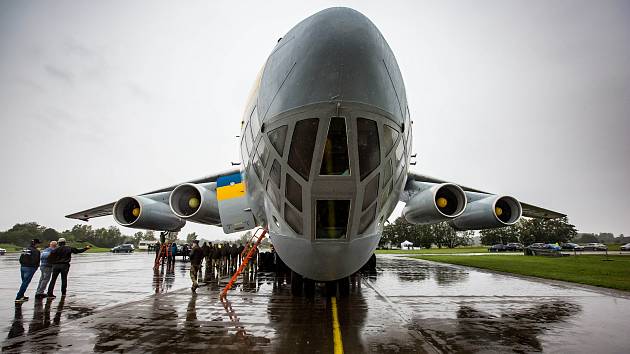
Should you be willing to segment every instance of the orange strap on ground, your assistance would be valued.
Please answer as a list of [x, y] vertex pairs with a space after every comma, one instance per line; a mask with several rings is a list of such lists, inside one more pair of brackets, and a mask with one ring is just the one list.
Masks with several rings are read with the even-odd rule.
[[[225, 298], [227, 294], [240, 274], [247, 265], [250, 259], [266, 235], [268, 230], [262, 228], [263, 232], [249, 250], [246, 257], [244, 258], [239, 267], [225, 287], [220, 294], [221, 298]], [[253, 239], [256, 233], [255, 232], [252, 238]]]

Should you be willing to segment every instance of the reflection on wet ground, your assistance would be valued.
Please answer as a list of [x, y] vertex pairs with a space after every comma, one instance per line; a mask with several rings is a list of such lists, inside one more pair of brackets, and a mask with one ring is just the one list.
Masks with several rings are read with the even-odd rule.
[[[117, 255], [83, 257], [71, 270], [70, 296], [52, 301], [31, 301], [1, 313], [6, 314], [2, 350], [8, 352], [85, 351], [108, 352], [203, 352], [215, 350], [222, 352], [253, 352], [328, 353], [333, 351], [331, 304], [320, 289], [313, 298], [295, 298], [290, 295], [290, 286], [271, 273], [251, 274], [242, 278], [226, 304], [219, 300], [219, 292], [228, 277], [206, 270], [200, 275], [205, 285], [191, 295], [186, 263], [178, 263], [173, 271], [160, 270], [153, 274], [150, 258], [139, 254], [123, 258]], [[378, 273], [362, 276], [353, 285], [350, 296], [338, 299], [337, 303], [344, 350], [349, 353], [376, 352], [526, 352], [539, 351], [562, 352], [627, 352], [630, 311], [630, 300], [574, 287], [533, 281], [465, 268], [389, 256], [378, 256]], [[8, 268], [0, 262], [0, 275], [5, 276]], [[109, 266], [100, 269], [97, 263], [104, 260]], [[89, 278], [92, 287], [82, 288], [77, 285], [87, 283]], [[3, 285], [2, 295], [9, 294]]]

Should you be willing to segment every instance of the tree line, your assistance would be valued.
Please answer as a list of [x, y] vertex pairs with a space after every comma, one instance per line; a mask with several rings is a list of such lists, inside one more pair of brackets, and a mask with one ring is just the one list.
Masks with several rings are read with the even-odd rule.
[[[480, 231], [480, 240], [483, 245], [504, 244], [516, 242], [528, 245], [538, 242], [547, 243], [562, 243], [571, 241], [577, 234], [575, 226], [569, 223], [567, 217], [555, 219], [530, 219], [522, 218], [517, 224], [507, 227], [484, 230]], [[408, 223], [404, 218], [398, 217], [395, 222], [385, 226], [381, 245], [391, 242], [393, 244], [399, 244], [406, 240], [425, 248], [429, 248], [433, 246], [454, 248], [458, 246], [472, 244], [473, 231], [456, 231], [445, 222], [431, 225], [415, 225]]]
[[515, 242], [525, 245], [529, 245], [533, 243], [564, 243], [572, 241], [577, 234], [575, 226], [569, 223], [567, 217], [553, 219], [529, 219], [523, 218], [518, 222], [511, 226], [503, 228], [483, 230], [480, 233], [480, 240], [482, 244], [487, 245], [499, 244], [501, 243], [505, 244]]
[[404, 241], [408, 241], [425, 248], [430, 248], [434, 245], [440, 248], [444, 247], [453, 248], [458, 246], [469, 245], [472, 243], [473, 231], [457, 231], [452, 228], [445, 222], [429, 225], [415, 225], [407, 222], [403, 217], [399, 217], [392, 223], [385, 225], [380, 244], [382, 246], [388, 243], [395, 244], [399, 244]]
[[0, 232], [0, 243], [13, 244], [17, 246], [24, 247], [28, 246], [31, 240], [37, 238], [45, 244], [53, 240], [57, 240], [61, 237], [65, 238], [69, 243], [88, 243], [97, 247], [110, 248], [125, 243], [130, 243], [136, 246], [142, 240], [156, 240], [154, 231], [139, 231], [132, 235], [125, 235], [115, 226], [94, 229], [91, 225], [75, 225], [70, 229], [59, 232], [55, 229], [40, 225], [36, 222], [16, 223], [12, 228]]

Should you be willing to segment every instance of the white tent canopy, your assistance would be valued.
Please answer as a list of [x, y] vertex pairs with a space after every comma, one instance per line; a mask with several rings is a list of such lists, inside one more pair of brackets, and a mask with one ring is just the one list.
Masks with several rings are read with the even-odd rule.
[[406, 240], [401, 243], [401, 249], [403, 249], [413, 246], [413, 243], [409, 241]]

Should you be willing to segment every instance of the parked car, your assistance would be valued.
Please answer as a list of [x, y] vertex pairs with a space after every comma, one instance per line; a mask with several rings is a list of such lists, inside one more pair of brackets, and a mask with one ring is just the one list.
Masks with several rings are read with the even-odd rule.
[[584, 246], [584, 250], [601, 251], [605, 251], [607, 250], [607, 246], [605, 244], [599, 243], [589, 243]]
[[545, 244], [545, 248], [556, 251], [560, 251], [562, 249], [559, 245], [555, 244]]
[[0, 255], [4, 255], [6, 253], [6, 249], [2, 248], [0, 248]]
[[495, 244], [488, 248], [488, 251], [491, 252], [503, 252], [507, 250], [505, 245], [501, 244]]
[[507, 252], [508, 251], [522, 251], [524, 248], [522, 244], [518, 243], [509, 243], [505, 246]]
[[534, 243], [527, 247], [530, 248], [539, 249], [543, 249], [547, 248], [545, 243]]
[[628, 243], [626, 244], [621, 246], [620, 249], [620, 250], [625, 251], [630, 251], [630, 243]]
[[111, 252], [116, 253], [132, 253], [134, 250], [135, 249], [133, 245], [131, 244], [122, 244], [111, 249]]
[[569, 250], [581, 251], [584, 250], [584, 247], [578, 244], [574, 243], [564, 243], [561, 245], [562, 249]]

